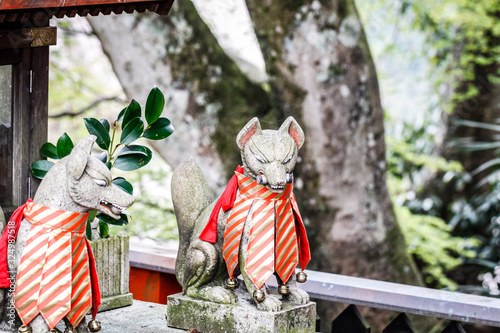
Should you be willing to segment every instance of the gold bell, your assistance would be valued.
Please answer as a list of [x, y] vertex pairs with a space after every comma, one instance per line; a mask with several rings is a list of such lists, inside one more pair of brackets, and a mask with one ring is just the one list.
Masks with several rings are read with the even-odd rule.
[[90, 332], [99, 332], [101, 329], [101, 324], [100, 322], [95, 320], [91, 320], [88, 325]]
[[53, 333], [61, 333], [61, 331], [59, 329], [55, 328], [52, 329], [48, 332]]
[[228, 289], [233, 290], [236, 288], [237, 284], [237, 283], [236, 279], [230, 278], [226, 280], [226, 287], [227, 285]]
[[253, 296], [254, 300], [256, 300], [258, 302], [262, 302], [265, 298], [265, 294], [262, 290], [258, 289], [254, 291]]
[[296, 274], [296, 281], [299, 283], [305, 283], [307, 280], [307, 274], [305, 272], [301, 271]]
[[18, 333], [31, 333], [32, 331], [31, 327], [30, 327], [26, 325], [22, 325], [20, 328], [19, 326]]
[[72, 327], [67, 327], [65, 331], [63, 332], [66, 333], [77, 333], [77, 331]]
[[284, 295], [288, 295], [289, 293], [289, 286], [285, 284], [283, 284], [279, 286], [278, 290], [279, 294]]

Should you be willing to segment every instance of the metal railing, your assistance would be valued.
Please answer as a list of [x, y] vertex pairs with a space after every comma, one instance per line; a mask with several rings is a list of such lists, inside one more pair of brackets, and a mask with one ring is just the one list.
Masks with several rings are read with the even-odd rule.
[[[393, 311], [433, 317], [468, 323], [476, 323], [500, 327], [500, 299], [496, 298], [459, 293], [374, 280], [306, 270], [308, 277], [307, 282], [300, 286], [308, 292], [311, 297], [315, 299], [337, 302]], [[175, 274], [175, 251], [162, 250], [161, 247], [148, 247], [141, 244], [131, 243], [130, 252], [130, 266], [158, 271], [170, 274]], [[268, 285], [272, 288], [278, 288], [274, 279], [270, 279]]]

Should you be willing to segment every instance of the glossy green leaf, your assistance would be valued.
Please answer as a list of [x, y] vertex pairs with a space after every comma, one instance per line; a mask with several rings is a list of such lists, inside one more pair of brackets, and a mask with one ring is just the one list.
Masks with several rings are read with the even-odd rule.
[[74, 146], [72, 141], [70, 137], [65, 132], [58, 140], [56, 148], [57, 150], [57, 155], [58, 155], [60, 159], [70, 154]]
[[42, 179], [54, 164], [55, 163], [48, 161], [44, 160], [40, 160], [33, 163], [30, 168], [30, 172], [34, 175], [33, 176], [37, 178]]
[[121, 135], [120, 142], [122, 144], [128, 144], [133, 142], [139, 138], [142, 134], [144, 129], [144, 125], [142, 119], [140, 118], [134, 118], [127, 124], [123, 130]]
[[133, 195], [133, 187], [131, 183], [130, 183], [122, 177], [118, 177], [114, 179], [113, 178], [112, 183], [127, 193], [131, 195]]
[[102, 238], [103, 239], [108, 237], [109, 233], [109, 226], [106, 222], [100, 221], [99, 220], [98, 229], [100, 238]]
[[160, 118], [155, 122], [145, 131], [144, 132], [143, 137], [153, 140], [160, 140], [165, 138], [171, 135], [174, 131], [174, 129], [169, 119], [165, 118]]
[[104, 125], [98, 120], [94, 118], [84, 118], [85, 124], [87, 129], [89, 133], [96, 136], [97, 138], [96, 142], [101, 149], [107, 150], [109, 149], [110, 141], [109, 131], [107, 130], [106, 129]]
[[109, 170], [112, 168], [112, 163], [110, 162], [105, 162], [105, 164]]
[[119, 220], [115, 220], [115, 219], [109, 216], [102, 213], [97, 214], [97, 218], [101, 221], [106, 223], [107, 224], [122, 226], [123, 225], [127, 225], [128, 223], [128, 219], [127, 215], [123, 214], [120, 214], [120, 218]]
[[96, 210], [90, 210], [89, 212], [88, 219], [89, 223], [93, 221], [96, 218], [97, 212]]
[[127, 107], [123, 108], [120, 112], [116, 121], [117, 123], [121, 121], [123, 118], [124, 114], [127, 109]]
[[103, 118], [99, 119], [99, 121], [104, 127], [109, 134], [110, 129], [110, 125], [107, 119]]
[[163, 93], [155, 86], [150, 92], [147, 99], [145, 110], [145, 117], [148, 125], [154, 124], [153, 123], [158, 120], [163, 111], [165, 103], [165, 99]]
[[117, 157], [114, 166], [118, 169], [125, 171], [130, 171], [138, 169], [148, 164], [152, 157], [152, 152], [149, 148], [145, 147], [147, 154], [146, 156], [142, 154], [130, 154]]
[[92, 229], [91, 225], [90, 220], [87, 221], [86, 230], [86, 237], [88, 240], [92, 240]]
[[123, 117], [122, 128], [124, 130], [130, 122], [136, 118], [140, 118], [141, 116], [141, 107], [139, 103], [135, 100], [133, 99], [129, 105], [125, 110]]
[[106, 151], [104, 151], [100, 153], [95, 157], [104, 163], [106, 163], [108, 158], [108, 152]]
[[125, 146], [114, 156], [120, 156], [134, 154], [141, 154], [145, 156], [147, 156], [148, 153], [145, 146], [137, 145], [127, 145], [129, 146]]
[[42, 155], [49, 158], [56, 159], [60, 159], [58, 153], [57, 154], [57, 149], [55, 145], [49, 142], [48, 142], [44, 144], [43, 144], [40, 150], [41, 155]]

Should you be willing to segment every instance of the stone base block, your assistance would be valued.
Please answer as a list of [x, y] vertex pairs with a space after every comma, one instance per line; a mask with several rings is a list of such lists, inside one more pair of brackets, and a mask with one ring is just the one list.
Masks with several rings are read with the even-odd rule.
[[247, 294], [238, 293], [239, 303], [231, 305], [220, 304], [191, 298], [180, 293], [168, 296], [167, 301], [167, 318], [168, 326], [189, 330], [195, 330], [205, 333], [239, 333], [244, 332], [261, 333], [314, 333], [316, 320], [316, 305], [313, 301], [303, 305], [296, 304], [283, 299], [282, 310], [278, 312], [259, 311], [253, 302]]
[[126, 293], [126, 294], [111, 296], [103, 297], [101, 300], [101, 304], [99, 308], [99, 312], [105, 311], [122, 307], [132, 305], [133, 301], [133, 294], [131, 293]]

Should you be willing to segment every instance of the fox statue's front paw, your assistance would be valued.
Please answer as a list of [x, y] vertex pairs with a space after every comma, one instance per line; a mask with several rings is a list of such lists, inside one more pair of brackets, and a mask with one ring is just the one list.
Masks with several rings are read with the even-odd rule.
[[296, 288], [290, 288], [289, 295], [289, 300], [292, 302], [300, 304], [305, 304], [309, 302], [310, 298], [308, 294], [303, 290], [299, 288], [295, 287]]
[[257, 304], [257, 309], [263, 311], [276, 312], [281, 310], [281, 302], [279, 299], [272, 295], [267, 294], [264, 300], [260, 302], [256, 302]]
[[217, 286], [215, 287], [207, 288], [205, 295], [206, 299], [209, 299], [214, 302], [224, 304], [233, 304], [237, 302], [237, 296], [231, 291], [223, 287]]

